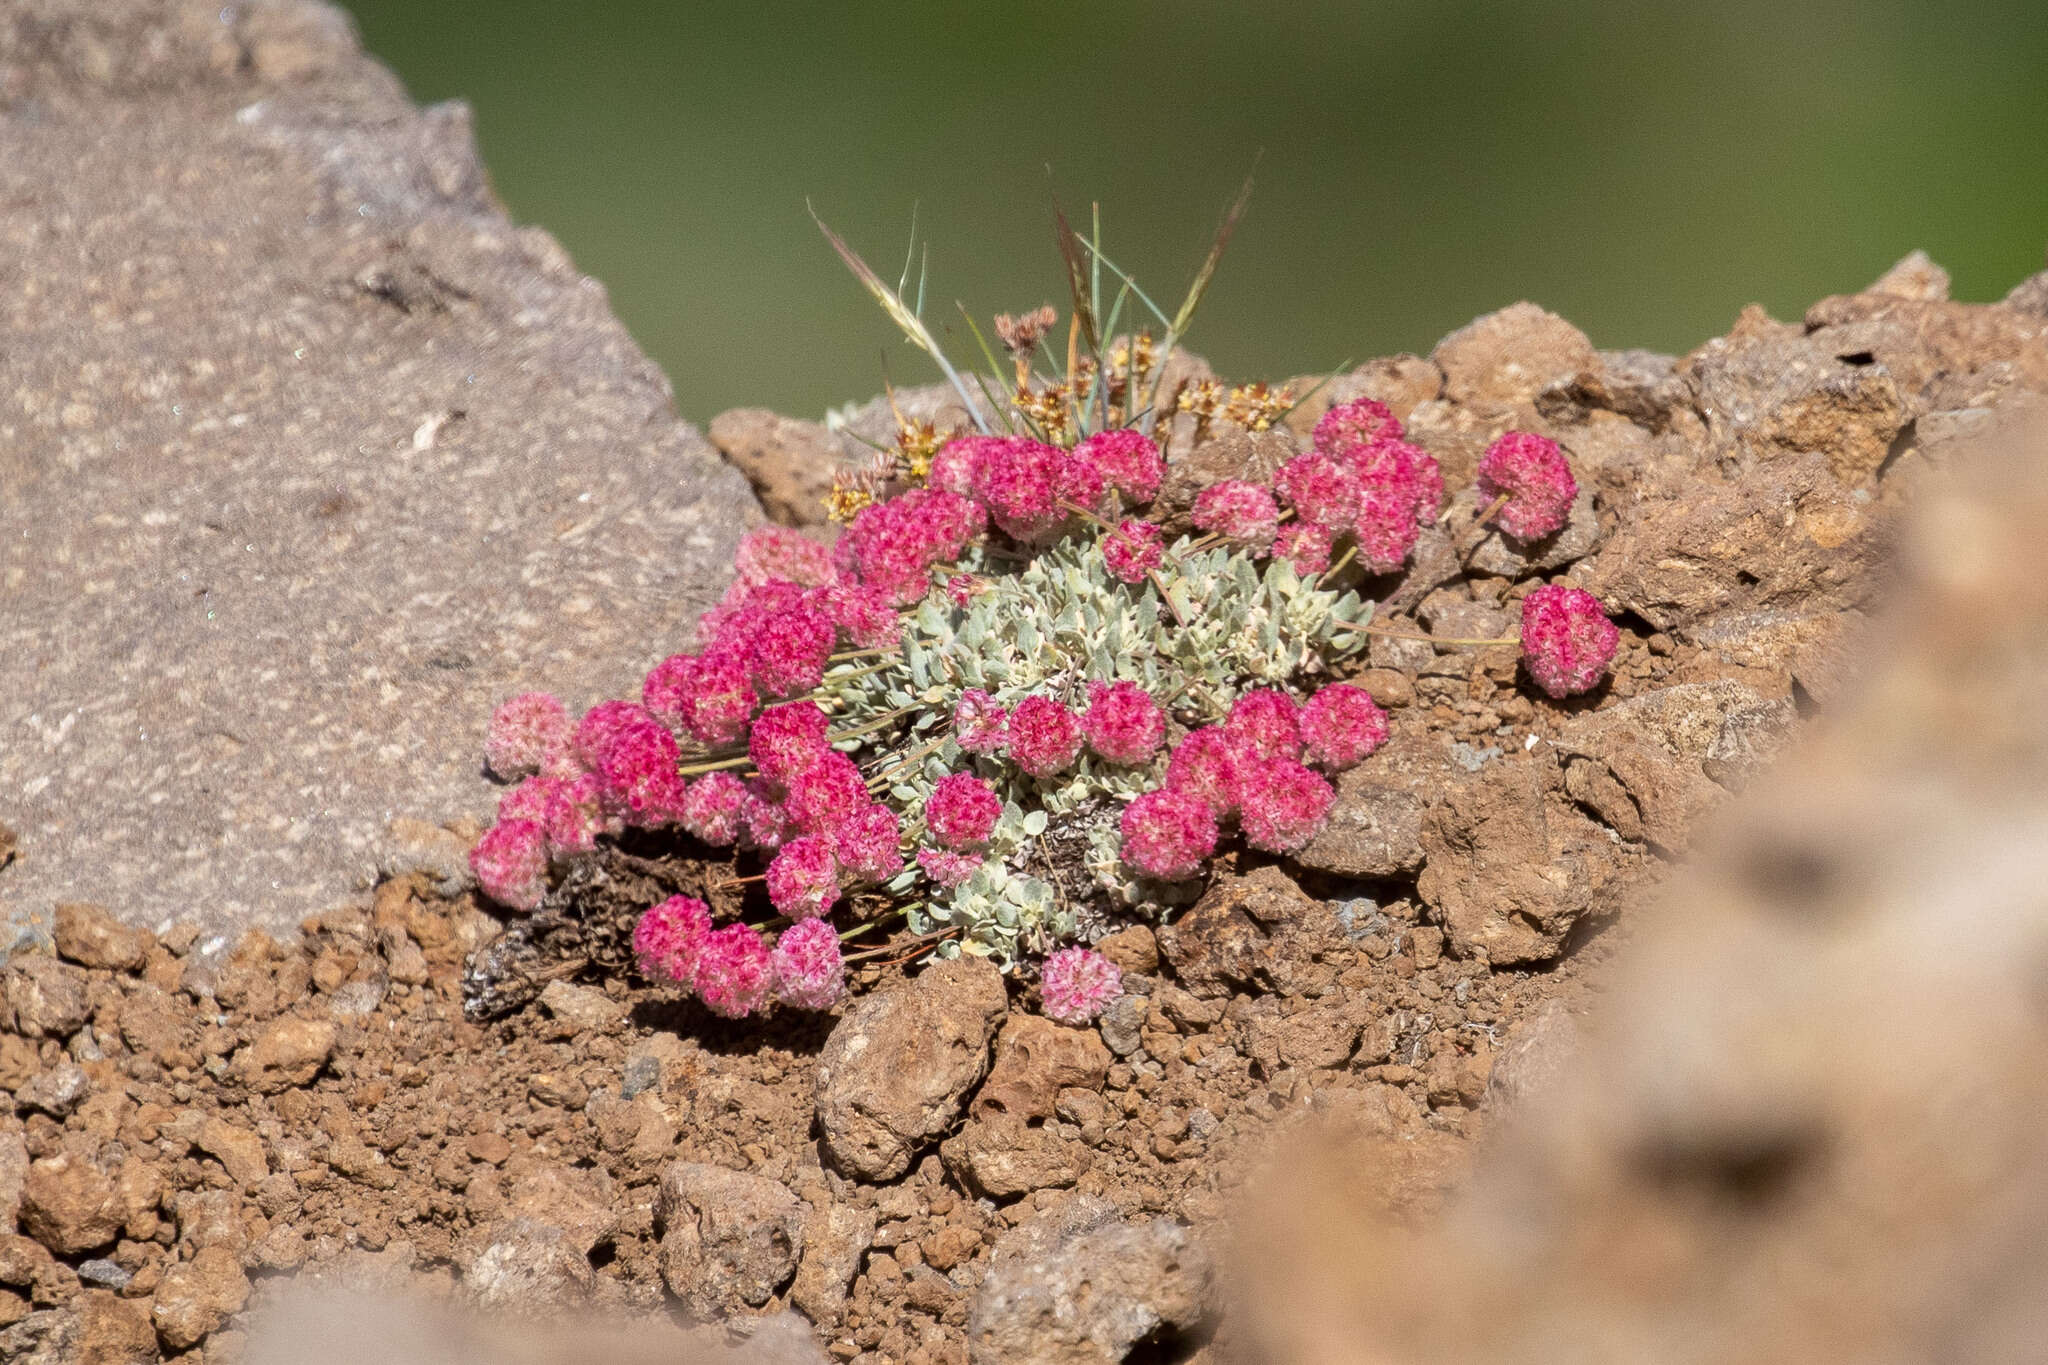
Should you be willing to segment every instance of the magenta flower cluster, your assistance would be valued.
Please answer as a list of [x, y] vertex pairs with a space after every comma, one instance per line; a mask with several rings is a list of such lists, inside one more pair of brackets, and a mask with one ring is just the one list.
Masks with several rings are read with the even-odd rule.
[[701, 900], [678, 895], [643, 912], [633, 935], [633, 948], [643, 975], [693, 994], [715, 1013], [737, 1019], [758, 1011], [772, 998], [805, 1009], [828, 1009], [844, 993], [845, 968], [836, 932], [822, 919], [801, 920], [782, 931], [773, 943], [751, 926], [736, 923], [714, 929], [709, 907]]
[[1278, 854], [1304, 847], [1321, 829], [1334, 798], [1333, 788], [1309, 764], [1334, 772], [1358, 763], [1388, 739], [1387, 716], [1363, 689], [1343, 683], [1327, 685], [1302, 704], [1277, 689], [1260, 689], [1241, 696], [1223, 722], [1190, 732], [1170, 753], [1163, 785], [1136, 798], [1126, 809], [1121, 823], [1123, 861], [1146, 876], [1176, 880], [1194, 875], [1215, 850], [1224, 822], [1234, 817], [1249, 846]]
[[1532, 678], [1548, 695], [1558, 699], [1594, 688], [1607, 671], [1618, 646], [1619, 632], [1593, 595], [1583, 590], [1555, 584], [1536, 588], [1523, 599], [1521, 641], [1524, 666]]
[[1578, 489], [1564, 454], [1555, 441], [1531, 433], [1509, 432], [1496, 439], [1485, 452], [1476, 469], [1476, 491], [1485, 504], [1501, 501], [1495, 520], [1505, 532], [1521, 541], [1541, 540], [1565, 525]]

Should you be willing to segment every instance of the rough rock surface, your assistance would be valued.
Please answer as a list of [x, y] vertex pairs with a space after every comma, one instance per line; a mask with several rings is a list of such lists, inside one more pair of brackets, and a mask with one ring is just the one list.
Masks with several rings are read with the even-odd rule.
[[804, 1247], [804, 1219], [801, 1204], [785, 1186], [762, 1177], [699, 1163], [675, 1162], [663, 1175], [654, 1209], [662, 1227], [661, 1260], [664, 1279], [687, 1313], [705, 1320], [764, 1306], [795, 1272]]
[[0, 17], [0, 239], [15, 286], [0, 292], [0, 487], [0, 818], [19, 835], [19, 856], [0, 876], [0, 908], [46, 915], [54, 901], [90, 900], [142, 924], [198, 915], [209, 927], [286, 926], [411, 863], [462, 876], [461, 845], [438, 826], [489, 814], [495, 793], [478, 776], [483, 719], [503, 694], [543, 686], [580, 703], [627, 689], [722, 588], [734, 537], [756, 512], [743, 481], [672, 409], [668, 385], [546, 233], [512, 225], [489, 191], [461, 105], [415, 110], [388, 72], [362, 56], [341, 11], [305, 0], [220, 7], [154, 0], [27, 0]]
[[868, 449], [818, 423], [783, 417], [765, 409], [743, 408], [725, 411], [710, 421], [705, 432], [720, 454], [746, 477], [769, 520], [791, 527], [820, 527], [829, 525], [824, 502], [837, 467], [857, 462]]
[[1210, 1261], [1191, 1231], [1166, 1218], [1122, 1222], [1108, 1202], [1082, 1194], [1014, 1230], [996, 1244], [987, 1276], [972, 1304], [968, 1322], [969, 1359], [989, 1365], [1117, 1365], [1143, 1340], [1169, 1349], [1196, 1334], [1209, 1307]]
[[959, 1116], [966, 1093], [987, 1072], [989, 1040], [1008, 1010], [1003, 979], [986, 959], [964, 958], [939, 964], [905, 985], [858, 1002], [834, 1029], [819, 1059], [816, 1102], [819, 1124], [829, 1156], [842, 1170], [867, 1180], [893, 1179], [907, 1170], [917, 1148], [943, 1134]]

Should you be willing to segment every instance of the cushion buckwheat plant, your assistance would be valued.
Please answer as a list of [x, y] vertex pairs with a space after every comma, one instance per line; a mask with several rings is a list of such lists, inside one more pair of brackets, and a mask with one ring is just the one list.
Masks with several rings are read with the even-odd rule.
[[[696, 643], [659, 661], [635, 701], [601, 701], [576, 720], [546, 693], [514, 696], [490, 720], [486, 762], [513, 787], [471, 859], [483, 892], [514, 910], [533, 910], [548, 897], [551, 871], [631, 827], [736, 850], [764, 884], [765, 905], [719, 926], [704, 902], [679, 896], [647, 910], [632, 944], [642, 974], [735, 1018], [770, 1006], [828, 1009], [846, 992], [845, 937], [901, 916], [917, 950], [980, 955], [1037, 973], [1043, 1010], [1064, 1023], [1092, 1020], [1122, 989], [1116, 968], [1084, 945], [1135, 915], [1154, 915], [1199, 893], [1204, 866], [1228, 845], [1286, 857], [1324, 828], [1341, 771], [1371, 759], [1390, 731], [1373, 697], [1340, 677], [1377, 627], [1359, 589], [1401, 568], [1445, 504], [1439, 467], [1384, 406], [1368, 398], [1334, 406], [1269, 482], [1222, 480], [1195, 496], [1192, 534], [1171, 541], [1150, 508], [1167, 463], [1151, 431], [1164, 359], [1148, 335], [1111, 342], [1088, 322], [1092, 353], [1049, 377], [1034, 368], [1038, 329], [1005, 333], [1014, 375], [992, 362], [996, 384], [1016, 393], [998, 431], [970, 398], [979, 430], [948, 433], [903, 421], [896, 449], [836, 482], [827, 506], [845, 529], [831, 548], [776, 526], [741, 537], [731, 589], [698, 623]], [[1534, 684], [1556, 698], [1598, 685], [1618, 635], [1588, 593], [1542, 586], [1523, 599], [1525, 660]], [[1540, 534], [1570, 506], [1571, 476], [1556, 445], [1530, 437], [1498, 443], [1481, 477], [1512, 534]], [[1214, 411], [1270, 427], [1286, 399], [1256, 385]], [[867, 273], [861, 277], [968, 397], [908, 305]]]

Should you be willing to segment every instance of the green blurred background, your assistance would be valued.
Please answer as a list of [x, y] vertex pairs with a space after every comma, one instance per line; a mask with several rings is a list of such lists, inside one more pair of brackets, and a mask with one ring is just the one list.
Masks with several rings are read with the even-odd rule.
[[1684, 350], [1722, 329], [1751, 300], [1789, 318], [1818, 296], [1857, 288], [1916, 245], [1952, 270], [1960, 298], [1994, 298], [2041, 265], [2048, 234], [2048, 2], [1878, 3], [1437, 0], [956, 5], [627, 0], [354, 0], [366, 42], [422, 100], [469, 99], [496, 188], [518, 218], [547, 226], [610, 291], [616, 310], [673, 379], [680, 408], [696, 420], [741, 403], [807, 416], [897, 382], [932, 379], [832, 255], [805, 213], [805, 199], [889, 277], [900, 267], [914, 205], [930, 248], [929, 320], [953, 320], [955, 360], [973, 349], [951, 306], [962, 299], [981, 317], [1063, 300], [1048, 207], [1055, 191], [1078, 221], [1099, 201], [1109, 250], [1171, 311], [1235, 188], [1257, 162], [1255, 199], [1188, 343], [1234, 379], [1278, 378], [1388, 351], [1421, 350], [1474, 315], [1526, 296], [1572, 318], [1600, 345]]

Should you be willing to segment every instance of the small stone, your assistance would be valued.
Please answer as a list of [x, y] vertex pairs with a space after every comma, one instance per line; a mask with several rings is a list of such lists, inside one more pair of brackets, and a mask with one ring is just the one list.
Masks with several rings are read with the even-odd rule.
[[654, 1210], [663, 1229], [659, 1254], [663, 1279], [690, 1315], [703, 1319], [763, 1307], [793, 1275], [805, 1244], [802, 1203], [785, 1186], [766, 1178], [699, 1163], [675, 1162], [664, 1172]]
[[1062, 1026], [1039, 1015], [1011, 1015], [997, 1038], [994, 1063], [972, 1106], [976, 1114], [1008, 1113], [1025, 1120], [1051, 1117], [1056, 1096], [1064, 1088], [1101, 1089], [1111, 1062], [1111, 1053], [1095, 1031]]
[[24, 1132], [18, 1130], [0, 1133], [0, 1234], [11, 1232], [16, 1226], [24, 1185], [29, 1169], [30, 1160]]
[[1384, 780], [1379, 767], [1363, 765], [1345, 772], [1337, 781], [1337, 793], [1323, 827], [1305, 847], [1291, 855], [1300, 866], [1354, 878], [1395, 878], [1420, 868], [1424, 855], [1421, 838], [1425, 802], [1422, 793], [1404, 783]]
[[82, 1026], [91, 1015], [85, 974], [77, 967], [50, 957], [31, 955], [10, 961], [0, 981], [0, 993], [19, 1033], [28, 1036], [66, 1037]]
[[1486, 1094], [1493, 1103], [1504, 1108], [1522, 1104], [1532, 1096], [1554, 1086], [1569, 1067], [1579, 1045], [1579, 1030], [1570, 1012], [1561, 1000], [1549, 1000], [1511, 1032], [1493, 1064]]
[[466, 1149], [473, 1159], [493, 1166], [502, 1165], [510, 1156], [512, 1149], [508, 1139], [493, 1131], [473, 1135], [467, 1140]]
[[1043, 1189], [1071, 1187], [1091, 1164], [1090, 1154], [1081, 1143], [1062, 1137], [1046, 1126], [1032, 1127], [1015, 1115], [996, 1110], [971, 1120], [961, 1133], [940, 1145], [947, 1171], [976, 1194], [1001, 1201]]
[[1182, 985], [1197, 997], [1217, 997], [1242, 988], [1288, 995], [1317, 993], [1337, 977], [1336, 961], [1348, 964], [1357, 954], [1326, 905], [1307, 896], [1280, 868], [1268, 866], [1241, 877], [1220, 877], [1198, 903], [1158, 933], [1163, 955]]
[[1007, 997], [1000, 971], [985, 959], [967, 957], [934, 965], [906, 985], [864, 998], [834, 1028], [819, 1058], [816, 1086], [817, 1115], [827, 1153], [837, 1168], [862, 1180], [891, 1180], [907, 1171], [917, 1149], [949, 1129], [959, 1116], [963, 1097], [987, 1070], [989, 1037], [1007, 1012]]
[[46, 1113], [61, 1120], [71, 1114], [90, 1092], [91, 1086], [86, 1072], [76, 1064], [67, 1061], [37, 1075], [19, 1089], [15, 1098], [21, 1107]]
[[209, 1247], [199, 1250], [190, 1261], [177, 1264], [166, 1270], [155, 1294], [151, 1315], [163, 1344], [174, 1351], [190, 1349], [220, 1327], [246, 1303], [251, 1288], [236, 1257], [222, 1247]]
[[1192, 1232], [1165, 1217], [1123, 1223], [1107, 1200], [1080, 1194], [1012, 1229], [995, 1244], [984, 1280], [969, 1306], [967, 1325], [969, 1359], [976, 1365], [1078, 1365], [1082, 1362], [1120, 1363], [1140, 1341], [1185, 1341], [1199, 1333], [1210, 1313], [1211, 1262]]
[[804, 1251], [789, 1292], [789, 1302], [820, 1326], [835, 1322], [844, 1308], [849, 1288], [864, 1256], [875, 1239], [877, 1221], [875, 1211], [834, 1203], [821, 1210], [813, 1210], [805, 1220]]
[[143, 1300], [122, 1298], [110, 1290], [97, 1289], [81, 1294], [76, 1304], [77, 1321], [76, 1360], [79, 1365], [134, 1365], [158, 1360], [158, 1334], [152, 1327], [149, 1309]]
[[182, 1191], [174, 1199], [174, 1212], [179, 1245], [189, 1254], [208, 1247], [223, 1247], [239, 1257], [249, 1244], [248, 1230], [242, 1220], [240, 1200], [232, 1193], [224, 1190]]
[[586, 1254], [575, 1245], [576, 1238], [558, 1226], [528, 1218], [512, 1218], [494, 1228], [490, 1244], [473, 1259], [463, 1278], [463, 1295], [484, 1311], [528, 1316], [585, 1304], [597, 1280]]
[[86, 1285], [115, 1290], [123, 1289], [133, 1278], [133, 1274], [112, 1260], [104, 1258], [95, 1258], [83, 1262], [76, 1268], [80, 1279]]
[[1148, 925], [1133, 925], [1099, 940], [1094, 945], [1095, 949], [1124, 972], [1150, 976], [1158, 970], [1159, 960], [1156, 939]]
[[57, 1255], [70, 1256], [94, 1251], [113, 1243], [127, 1217], [117, 1181], [93, 1163], [68, 1152], [31, 1162], [24, 1184], [19, 1218], [23, 1230]]
[[612, 1178], [601, 1168], [580, 1168], [547, 1164], [516, 1180], [508, 1194], [507, 1211], [510, 1216], [561, 1228], [580, 1255], [586, 1255], [596, 1247], [609, 1242], [619, 1227], [619, 1196]]
[[1430, 357], [1444, 373], [1444, 396], [1458, 405], [1485, 407], [1530, 404], [1545, 388], [1572, 380], [1580, 371], [1597, 368], [1599, 358], [1587, 337], [1564, 319], [1529, 302], [1520, 302], [1482, 317], [1441, 339]]
[[310, 1083], [332, 1055], [337, 1037], [337, 1026], [331, 1021], [288, 1016], [272, 1024], [256, 1041], [235, 1054], [231, 1069], [236, 1079], [251, 1089], [267, 1094]]
[[58, 955], [86, 967], [132, 973], [142, 971], [157, 940], [149, 931], [120, 923], [105, 908], [85, 903], [70, 902], [57, 904], [54, 911], [53, 940]]
[[1097, 1022], [1098, 1031], [1105, 1045], [1118, 1057], [1129, 1057], [1137, 1053], [1142, 1045], [1141, 1031], [1146, 1017], [1146, 1004], [1142, 997], [1125, 995], [1112, 1002], [1103, 1012]]
[[200, 1127], [194, 1141], [195, 1147], [219, 1160], [231, 1178], [244, 1188], [251, 1186], [270, 1173], [263, 1141], [257, 1134], [216, 1117], [208, 1118]]
[[627, 1011], [625, 1006], [598, 990], [558, 980], [549, 983], [539, 997], [540, 1004], [559, 1024], [568, 1028], [571, 1033], [602, 1033], [625, 1018]]

